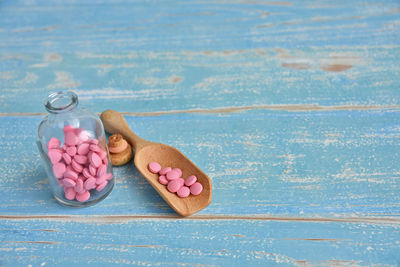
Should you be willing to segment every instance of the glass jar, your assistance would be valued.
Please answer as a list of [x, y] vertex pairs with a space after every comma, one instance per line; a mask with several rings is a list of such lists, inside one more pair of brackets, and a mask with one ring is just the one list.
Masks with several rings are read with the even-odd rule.
[[102, 123], [98, 116], [85, 109], [78, 108], [78, 98], [76, 94], [70, 91], [60, 91], [49, 95], [45, 102], [45, 107], [49, 113], [42, 121], [39, 125], [37, 143], [41, 156], [43, 160], [52, 193], [57, 201], [65, 205], [77, 207], [83, 207], [92, 205], [102, 200], [111, 192], [114, 185], [114, 180], [111, 162], [109, 156], [104, 128]]

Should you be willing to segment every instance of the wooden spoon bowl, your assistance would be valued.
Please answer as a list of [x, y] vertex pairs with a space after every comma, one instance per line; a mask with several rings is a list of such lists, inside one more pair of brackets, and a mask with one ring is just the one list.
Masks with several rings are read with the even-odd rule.
[[[200, 169], [179, 151], [173, 147], [164, 144], [149, 142], [137, 136], [129, 127], [126, 121], [120, 113], [112, 110], [106, 110], [101, 115], [101, 119], [104, 125], [105, 130], [111, 134], [120, 133], [135, 149], [134, 163], [138, 170], [168, 204], [179, 214], [183, 216], [188, 216], [197, 212], [209, 205], [212, 197], [212, 186], [210, 178]], [[159, 183], [158, 180], [159, 175], [151, 173], [148, 169], [148, 164], [153, 161], [157, 162], [163, 167], [169, 166], [173, 168], [180, 168], [182, 171], [182, 177], [186, 178], [191, 175], [197, 176], [197, 181], [201, 183], [203, 187], [203, 191], [197, 196], [191, 195], [186, 198], [179, 198], [176, 193], [172, 193], [168, 191], [166, 186]]]

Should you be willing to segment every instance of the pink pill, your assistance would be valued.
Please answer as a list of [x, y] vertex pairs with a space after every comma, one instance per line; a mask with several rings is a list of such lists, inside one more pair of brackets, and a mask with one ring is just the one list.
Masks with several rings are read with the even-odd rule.
[[150, 171], [150, 172], [154, 173], [158, 173], [161, 169], [161, 165], [159, 163], [155, 162], [150, 162], [148, 166], [148, 168]]
[[66, 171], [66, 167], [64, 163], [59, 162], [53, 165], [53, 172], [56, 178], [62, 178], [65, 171]]
[[65, 163], [69, 165], [70, 163], [71, 165], [71, 160], [72, 160], [70, 155], [66, 153], [63, 153], [62, 157]]
[[63, 185], [63, 178], [59, 179], [58, 177], [57, 180], [58, 184], [61, 188]]
[[97, 168], [102, 164], [102, 161], [98, 154], [93, 152], [90, 152], [88, 155], [89, 160], [91, 165], [92, 165]]
[[50, 149], [48, 152], [48, 156], [50, 160], [52, 163], [53, 164], [57, 163], [61, 160], [62, 156], [62, 152], [58, 149]]
[[83, 183], [84, 184], [83, 180], [81, 179], [77, 179], [76, 182], [76, 184], [74, 188], [77, 194], [78, 193], [83, 193], [85, 191], [84, 187]]
[[75, 155], [74, 158], [74, 160], [78, 163], [82, 165], [85, 165], [88, 161], [87, 157], [83, 155]]
[[82, 173], [85, 178], [89, 178], [92, 177], [92, 176], [88, 168], [84, 168], [82, 172]]
[[106, 175], [105, 173], [106, 179], [107, 180], [111, 180], [113, 176], [113, 174], [111, 173], [107, 173]]
[[65, 188], [64, 193], [65, 191], [65, 198], [67, 198], [69, 200], [73, 200], [75, 198], [76, 194], [76, 193], [73, 187], [67, 187], [69, 188]]
[[74, 187], [76, 184], [77, 183], [73, 180], [69, 178], [64, 178], [63, 181], [63, 185], [66, 187]]
[[194, 175], [189, 176], [187, 179], [186, 177], [185, 184], [185, 185], [189, 187], [194, 184], [197, 180], [197, 177]]
[[66, 152], [67, 146], [64, 144], [61, 149], [62, 149], [63, 152]]
[[96, 176], [97, 172], [97, 168], [90, 164], [89, 167], [89, 171], [92, 176]]
[[88, 154], [89, 150], [89, 144], [87, 143], [83, 143], [79, 145], [77, 151], [78, 154], [80, 155], [84, 155]]
[[179, 173], [179, 177], [183, 176], [182, 175], [182, 170], [179, 168], [175, 168], [171, 170], [174, 171], [175, 171]]
[[79, 143], [82, 143], [88, 141], [90, 138], [90, 134], [86, 131], [81, 128], [77, 128], [76, 130], [75, 128], [75, 133], [79, 140]]
[[90, 178], [88, 178], [84, 183], [84, 187], [86, 190], [90, 190], [96, 187], [96, 179], [92, 177]]
[[162, 176], [159, 176], [158, 180], [160, 184], [167, 185], [168, 183], [168, 181], [164, 175], [160, 175]]
[[78, 179], [80, 179], [84, 182], [87, 178], [81, 174], [79, 174]]
[[99, 185], [103, 183], [105, 181], [107, 181], [107, 177], [108, 176], [104, 175], [99, 177], [96, 179], [96, 184]]
[[107, 170], [107, 166], [103, 164], [97, 169], [97, 176], [99, 177], [103, 176], [106, 172]]
[[75, 146], [78, 142], [78, 138], [73, 131], [69, 131], [65, 133], [65, 144], [68, 146]]
[[166, 168], [162, 168], [159, 172], [160, 175], [165, 175], [173, 169], [170, 167], [164, 167]]
[[107, 166], [108, 166], [108, 161], [107, 157], [106, 157], [102, 159], [103, 164]]
[[180, 176], [178, 172], [171, 170], [173, 171], [168, 172], [166, 175], [166, 177], [169, 181], [174, 180], [180, 178]]
[[74, 170], [79, 173], [81, 173], [83, 170], [83, 166], [78, 163], [73, 159], [72, 160], [71, 165]]
[[167, 186], [168, 191], [174, 193], [178, 191], [182, 186], [181, 182], [179, 180], [175, 179], [175, 180], [170, 181]]
[[76, 199], [80, 202], [84, 202], [88, 200], [90, 198], [90, 194], [89, 191], [84, 191], [83, 193], [79, 193], [76, 195]]
[[65, 132], [63, 133], [69, 132], [74, 130], [74, 127], [73, 126], [68, 124], [69, 125], [64, 126], [63, 131]]
[[177, 191], [177, 195], [182, 198], [188, 197], [190, 195], [190, 191], [189, 187], [184, 186], [182, 187]]
[[184, 186], [185, 180], [182, 178], [180, 178], [176, 179], [180, 182], [181, 186]]
[[198, 195], [202, 192], [203, 188], [203, 187], [199, 182], [195, 182], [194, 184], [190, 186], [190, 192], [194, 195]]
[[102, 149], [97, 145], [93, 144], [89, 146], [89, 148], [91, 151], [98, 152], [98, 153], [102, 151]]
[[99, 191], [103, 190], [108, 183], [108, 181], [104, 181], [104, 182], [96, 187], [96, 190]]
[[64, 178], [68, 178], [74, 180], [76, 180], [78, 177], [78, 173], [75, 173], [77, 172], [70, 170], [72, 171], [66, 171], [64, 174]]
[[97, 145], [99, 142], [97, 139], [92, 139], [90, 140], [91, 144], [93, 144]]
[[71, 165], [67, 165], [66, 167], [66, 171], [75, 171], [72, 167]]
[[52, 137], [49, 141], [47, 145], [48, 149], [50, 149], [59, 148], [61, 144], [60, 140], [54, 137]]
[[98, 153], [100, 157], [103, 161], [107, 156], [107, 152], [103, 150], [102, 150]]
[[66, 148], [66, 153], [72, 157], [73, 156], [76, 154], [77, 150], [75, 146], [70, 146]]

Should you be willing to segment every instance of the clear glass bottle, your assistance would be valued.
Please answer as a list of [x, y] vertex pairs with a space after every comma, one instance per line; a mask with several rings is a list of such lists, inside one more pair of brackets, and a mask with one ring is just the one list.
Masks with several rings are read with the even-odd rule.
[[56, 200], [62, 204], [77, 207], [83, 207], [93, 205], [102, 200], [111, 192], [115, 181], [112, 171], [103, 124], [97, 115], [83, 108], [78, 108], [78, 98], [76, 94], [70, 91], [60, 91], [49, 95], [45, 102], [45, 107], [49, 113], [42, 121], [39, 125], [37, 143], [48, 177], [51, 190]]

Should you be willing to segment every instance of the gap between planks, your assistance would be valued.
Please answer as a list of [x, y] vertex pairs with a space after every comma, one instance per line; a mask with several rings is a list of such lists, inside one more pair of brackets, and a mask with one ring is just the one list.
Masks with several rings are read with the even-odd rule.
[[178, 215], [88, 215], [90, 216], [82, 215], [83, 216], [77, 215], [0, 215], [0, 220], [37, 220], [60, 221], [71, 221], [85, 223], [122, 223], [137, 220], [178, 220], [176, 219], [185, 220], [237, 220], [260, 221], [304, 222], [315, 223], [335, 222], [354, 223], [386, 224], [400, 224], [400, 218], [394, 217], [373, 217], [357, 218], [353, 217], [333, 218], [312, 218], [290, 217], [248, 216], [212, 215], [196, 215], [188, 217], [182, 217]]
[[[176, 110], [165, 111], [143, 112], [119, 112], [124, 115], [139, 116], [158, 116], [172, 114], [180, 114], [191, 113], [208, 114], [229, 113], [233, 113], [251, 110], [257, 110], [261, 109], [270, 110], [276, 110], [292, 112], [300, 112], [323, 111], [330, 111], [353, 110], [357, 111], [370, 110], [389, 110], [400, 109], [400, 105], [369, 105], [365, 106], [355, 105], [329, 106], [313, 105], [259, 105], [255, 106], [251, 106], [231, 107], [208, 109], [198, 109]], [[0, 117], [11, 116], [42, 116], [47, 115], [47, 113], [33, 112], [34, 113], [26, 112], [17, 112], [13, 113], [0, 113]]]

